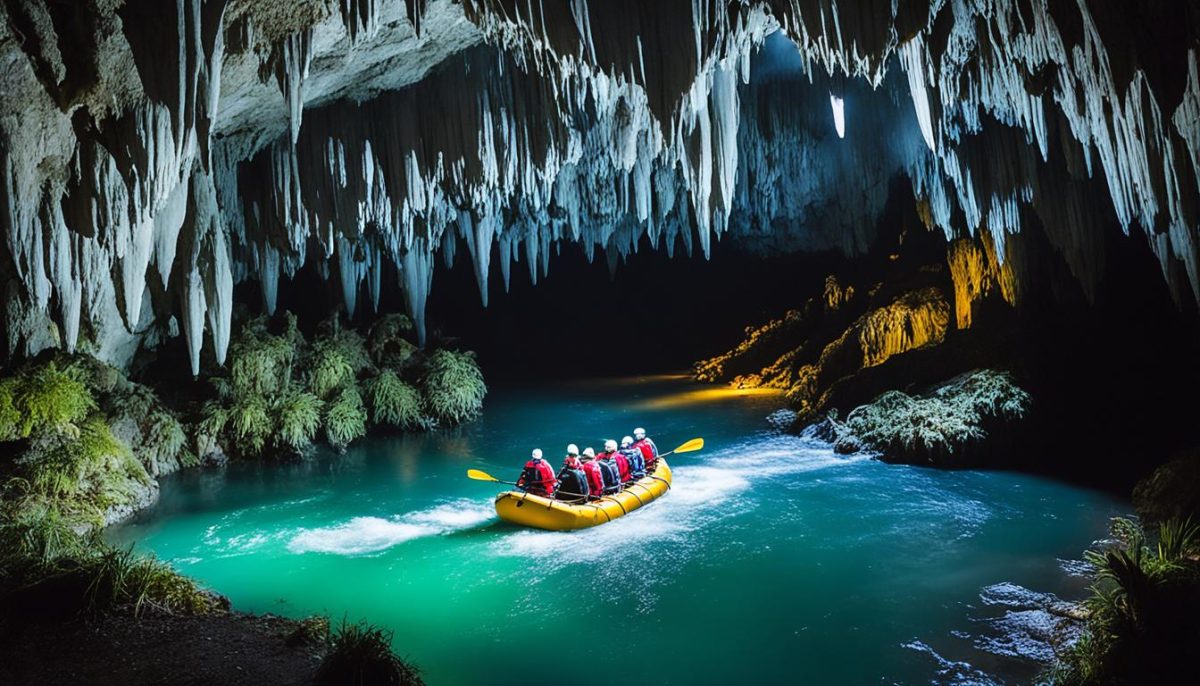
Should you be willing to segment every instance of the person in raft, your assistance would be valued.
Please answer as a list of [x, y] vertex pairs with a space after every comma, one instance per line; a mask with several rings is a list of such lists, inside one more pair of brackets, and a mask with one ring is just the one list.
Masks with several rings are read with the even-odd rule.
[[626, 456], [618, 450], [617, 441], [610, 439], [605, 442], [605, 452], [599, 457], [603, 460], [612, 462], [617, 466], [618, 470], [619, 483], [622, 485], [630, 481], [630, 467]]
[[648, 437], [644, 428], [639, 427], [635, 428], [633, 436], [635, 440], [633, 446], [639, 449], [643, 453], [647, 471], [652, 472], [656, 465], [656, 461], [659, 455], [659, 451], [653, 440]]
[[567, 448], [567, 454], [564, 459], [562, 468], [557, 476], [558, 482], [558, 488], [555, 494], [556, 498], [565, 502], [573, 503], [586, 502], [590, 493], [588, 479], [579, 458], [579, 448], [574, 444], [569, 444]]
[[619, 492], [622, 481], [620, 471], [618, 466], [613, 458], [617, 445], [615, 440], [609, 439], [605, 443], [605, 451], [598, 455], [596, 461], [599, 465], [603, 480], [604, 494], [611, 494]]
[[541, 449], [534, 449], [530, 459], [525, 465], [522, 473], [516, 485], [532, 494], [550, 497], [555, 492], [557, 483], [554, 471], [550, 464], [543, 459], [543, 453]]
[[604, 479], [602, 473], [601, 467], [595, 459], [595, 452], [590, 446], [583, 451], [582, 460], [582, 468], [585, 474], [589, 487], [590, 499], [599, 499], [604, 494]]
[[629, 436], [622, 437], [619, 453], [624, 456], [629, 467], [629, 480], [636, 480], [646, 476], [646, 468], [645, 459], [640, 449], [633, 446], [633, 438]]

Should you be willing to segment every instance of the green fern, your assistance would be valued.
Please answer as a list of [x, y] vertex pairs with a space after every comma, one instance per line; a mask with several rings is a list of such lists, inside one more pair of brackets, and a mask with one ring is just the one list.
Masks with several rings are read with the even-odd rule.
[[325, 428], [330, 444], [339, 449], [344, 449], [349, 443], [365, 434], [366, 414], [361, 397], [357, 390], [351, 386], [342, 390], [329, 405], [326, 413]]
[[403, 382], [395, 372], [386, 368], [371, 384], [370, 391], [374, 422], [378, 424], [388, 424], [401, 428], [414, 428], [422, 423], [420, 394], [414, 387]]
[[321, 400], [311, 393], [294, 391], [280, 400], [276, 409], [278, 428], [276, 439], [279, 444], [293, 449], [298, 450], [310, 444], [320, 426], [322, 404]]
[[21, 416], [18, 432], [20, 437], [29, 437], [35, 428], [39, 431], [69, 431], [91, 411], [96, 405], [91, 393], [75, 368], [60, 369], [56, 363], [52, 361], [26, 375], [18, 385], [14, 405]]
[[482, 374], [472, 354], [438, 349], [428, 360], [423, 387], [425, 402], [432, 415], [443, 424], [452, 425], [473, 419], [481, 412], [483, 399], [487, 391]]
[[326, 399], [335, 391], [354, 381], [355, 375], [353, 366], [341, 350], [331, 341], [327, 339], [314, 345], [314, 349], [310, 365], [309, 388], [318, 398]]
[[249, 395], [241, 398], [228, 409], [228, 426], [239, 452], [248, 455], [257, 455], [261, 453], [271, 434], [273, 423], [268, 411], [268, 405], [260, 395]]

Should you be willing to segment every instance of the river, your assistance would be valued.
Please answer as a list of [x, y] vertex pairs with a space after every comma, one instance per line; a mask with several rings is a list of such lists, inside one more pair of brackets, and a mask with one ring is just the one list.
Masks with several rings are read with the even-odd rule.
[[[249, 611], [368, 619], [393, 631], [397, 651], [420, 666], [429, 684], [513, 683], [636, 684], [788, 683], [827, 684], [1029, 683], [1043, 668], [1058, 621], [1045, 609], [1057, 598], [1078, 599], [1088, 584], [1075, 560], [1129, 504], [1106, 494], [1028, 475], [990, 471], [945, 471], [883, 464], [863, 456], [839, 456], [819, 440], [776, 433], [765, 417], [781, 404], [778, 396], [698, 386], [680, 378], [658, 377], [493, 389], [481, 420], [451, 433], [376, 437], [355, 443], [343, 457], [325, 453], [298, 465], [232, 464], [225, 469], [193, 470], [163, 479], [159, 504], [107, 533], [112, 541], [152, 552]], [[491, 502], [497, 486], [464, 478], [469, 467], [514, 479], [532, 446], [556, 456], [568, 442], [595, 446], [628, 433], [643, 424], [664, 450], [697, 436], [706, 438], [706, 450], [673, 458], [674, 488], [664, 498], [608, 525], [572, 533], [520, 530], [497, 521]]]

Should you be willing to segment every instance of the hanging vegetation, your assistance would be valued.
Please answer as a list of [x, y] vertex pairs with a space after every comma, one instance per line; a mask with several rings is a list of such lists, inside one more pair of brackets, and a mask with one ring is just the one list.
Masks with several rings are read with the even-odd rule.
[[403, 315], [387, 315], [374, 324], [366, 338], [335, 320], [322, 323], [311, 343], [300, 333], [294, 316], [287, 312], [276, 321], [276, 331], [266, 318], [250, 320], [230, 344], [229, 372], [210, 378], [215, 397], [202, 405], [194, 427], [196, 453], [202, 456], [228, 451], [231, 455], [249, 457], [282, 453], [302, 453], [322, 434], [331, 446], [341, 450], [365, 434], [372, 425], [407, 430], [454, 426], [479, 415], [487, 387], [473, 355], [440, 348], [427, 355], [406, 337], [415, 335], [411, 321]]

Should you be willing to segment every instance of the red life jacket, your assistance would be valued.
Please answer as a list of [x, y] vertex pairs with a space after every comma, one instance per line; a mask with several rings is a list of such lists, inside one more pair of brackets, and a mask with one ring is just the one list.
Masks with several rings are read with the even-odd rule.
[[626, 457], [618, 452], [606, 453], [618, 466], [621, 482], [624, 483], [630, 481], [630, 470], [628, 461]]
[[598, 464], [594, 460], [590, 460], [583, 463], [582, 468], [587, 477], [590, 492], [597, 497], [604, 492], [604, 488], [603, 478]]
[[632, 445], [640, 450], [648, 467], [652, 464], [657, 457], [657, 452], [656, 448], [652, 442], [645, 438], [637, 441]]
[[[557, 482], [554, 470], [544, 459], [534, 459], [529, 460], [525, 465], [525, 470], [518, 482], [518, 486], [522, 487], [531, 493], [543, 495], [548, 495], [554, 492]], [[531, 473], [537, 474], [537, 478], [526, 480], [526, 476]]]

